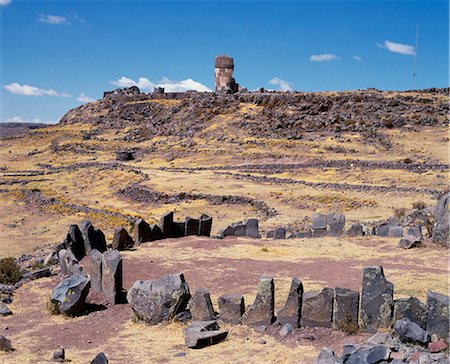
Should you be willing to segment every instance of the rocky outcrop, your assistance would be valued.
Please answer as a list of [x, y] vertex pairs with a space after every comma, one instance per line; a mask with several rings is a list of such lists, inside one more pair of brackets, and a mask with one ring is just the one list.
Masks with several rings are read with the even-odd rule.
[[432, 238], [434, 242], [448, 247], [450, 246], [450, 222], [449, 207], [450, 193], [448, 193], [439, 200], [434, 210], [434, 214], [435, 222], [433, 230]]

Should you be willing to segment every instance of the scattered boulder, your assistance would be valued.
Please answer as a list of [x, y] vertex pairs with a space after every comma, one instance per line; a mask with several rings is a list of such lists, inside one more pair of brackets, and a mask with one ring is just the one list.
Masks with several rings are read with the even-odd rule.
[[359, 292], [344, 288], [337, 287], [334, 291], [333, 318], [333, 327], [347, 332], [355, 332], [358, 328], [359, 304]]
[[333, 312], [333, 308], [334, 290], [330, 288], [324, 288], [323, 290], [315, 292], [307, 292], [303, 294], [303, 299], [301, 321], [301, 326], [324, 327], [331, 327]]
[[103, 352], [101, 352], [92, 360], [90, 364], [108, 364], [109, 362], [106, 356]]
[[77, 259], [71, 250], [72, 249], [66, 249], [66, 252], [64, 256], [64, 263], [66, 267], [67, 271], [67, 275], [83, 274], [83, 270]]
[[234, 232], [234, 236], [236, 236], [241, 237], [246, 236], [246, 229], [245, 225], [241, 222], [236, 222], [238, 223], [234, 223], [230, 226], [232, 227]]
[[42, 278], [46, 277], [50, 277], [52, 273], [50, 267], [43, 267], [45, 268], [38, 269], [28, 272], [23, 275], [23, 279], [28, 279], [33, 280]]
[[293, 327], [290, 323], [286, 323], [279, 332], [280, 336], [285, 337], [291, 333], [292, 333], [293, 329]]
[[242, 317], [242, 323], [249, 325], [269, 325], [273, 323], [275, 318], [274, 315], [274, 282], [272, 277], [267, 277], [263, 276], [260, 279], [255, 300], [252, 305], [248, 306]]
[[226, 294], [218, 298], [219, 312], [219, 318], [224, 322], [236, 324], [241, 324], [241, 319], [245, 309], [244, 298], [241, 294]]
[[393, 296], [394, 288], [393, 284], [385, 279], [383, 267], [379, 266], [372, 266], [363, 269], [362, 293], [360, 313], [361, 325], [368, 331], [375, 331], [379, 328], [388, 328], [392, 326]]
[[121, 161], [129, 161], [134, 160], [134, 153], [131, 151], [118, 151], [114, 154], [116, 155], [116, 160]]
[[388, 236], [389, 226], [387, 223], [380, 223], [376, 228], [376, 235], [383, 237], [387, 237]]
[[245, 219], [244, 223], [247, 237], [255, 238], [259, 238], [261, 237], [259, 233], [259, 223], [258, 219], [254, 218], [251, 218], [246, 220]]
[[422, 240], [423, 238], [422, 229], [420, 225], [415, 225], [411, 226], [408, 226], [406, 229], [406, 234], [403, 235], [409, 235], [414, 237], [417, 239]]
[[12, 315], [12, 312], [6, 304], [2, 302], [1, 304], [0, 302], [0, 316], [7, 316]]
[[204, 288], [198, 288], [195, 292], [191, 299], [189, 303], [190, 308], [190, 312], [193, 320], [198, 321], [206, 321], [215, 319], [215, 313], [211, 299], [208, 290]]
[[199, 223], [199, 228], [198, 235], [201, 236], [205, 236], [209, 237], [211, 234], [211, 230], [212, 226], [213, 218], [205, 214], [203, 214], [200, 216]]
[[418, 325], [406, 318], [395, 321], [394, 329], [396, 334], [398, 335], [402, 342], [409, 342], [414, 343], [427, 344], [430, 340], [430, 335]]
[[185, 310], [191, 296], [189, 292], [189, 288], [182, 273], [172, 275], [170, 274], [165, 275], [158, 279], [146, 281], [136, 281], [128, 292], [127, 297], [128, 302], [138, 318], [152, 325], [171, 320], [180, 312]]
[[122, 291], [122, 257], [118, 250], [114, 250], [110, 251], [107, 251], [102, 254], [101, 275], [101, 289], [109, 303], [114, 304], [120, 303], [121, 299]]
[[0, 351], [2, 351], [9, 352], [13, 350], [11, 344], [10, 340], [5, 337], [6, 336], [0, 335]]
[[129, 249], [133, 247], [134, 243], [133, 239], [130, 237], [127, 231], [124, 227], [117, 227], [116, 229], [115, 227], [114, 235], [112, 243], [112, 249], [121, 251]]
[[302, 309], [303, 291], [303, 287], [302, 283], [300, 279], [295, 276], [292, 280], [287, 300], [284, 307], [278, 311], [277, 318], [278, 322], [282, 325], [289, 324], [296, 328], [300, 327], [301, 315]]
[[80, 274], [76, 274], [65, 278], [53, 289], [51, 296], [51, 300], [57, 303], [61, 313], [68, 315], [76, 315], [82, 312], [85, 307], [85, 300], [89, 292], [90, 286], [90, 279], [84, 275]]
[[90, 255], [90, 269], [91, 287], [94, 292], [101, 292], [102, 290], [102, 253], [95, 249], [92, 249]]
[[314, 364], [340, 364], [342, 363], [340, 359], [336, 355], [333, 350], [332, 350], [328, 348], [325, 348], [320, 351], [318, 358], [314, 361]]
[[152, 239], [151, 230], [150, 226], [146, 221], [142, 219], [139, 219], [135, 221], [134, 226], [134, 240], [136, 244], [140, 244], [151, 241]]
[[418, 325], [423, 329], [426, 329], [427, 315], [427, 306], [415, 297], [396, 299], [394, 303], [394, 322], [403, 318], [407, 318]]
[[199, 234], [199, 230], [200, 220], [191, 218], [192, 217], [186, 217], [185, 222], [185, 234], [186, 236], [193, 235], [197, 235]]
[[357, 237], [366, 235], [364, 233], [363, 226], [359, 223], [353, 223], [347, 231], [347, 236], [352, 237]]
[[450, 238], [449, 240], [450, 232], [450, 219], [449, 208], [450, 192], [441, 197], [436, 206], [434, 210], [434, 217], [436, 221], [433, 228], [432, 239], [435, 243], [449, 247], [450, 245]]
[[405, 249], [409, 249], [418, 247], [422, 246], [422, 240], [412, 235], [405, 235], [399, 242], [398, 247]]
[[65, 362], [65, 350], [64, 348], [60, 348], [54, 352], [51, 360], [57, 362]]
[[448, 338], [449, 334], [449, 312], [450, 300], [449, 296], [441, 294], [427, 290], [427, 303], [428, 311], [426, 329], [430, 334], [435, 334], [442, 338]]
[[224, 340], [228, 336], [228, 331], [220, 330], [220, 329], [216, 321], [205, 321], [201, 322], [195, 322], [183, 330], [185, 341], [185, 345], [189, 348], [195, 349], [199, 349], [207, 346], [214, 345]]

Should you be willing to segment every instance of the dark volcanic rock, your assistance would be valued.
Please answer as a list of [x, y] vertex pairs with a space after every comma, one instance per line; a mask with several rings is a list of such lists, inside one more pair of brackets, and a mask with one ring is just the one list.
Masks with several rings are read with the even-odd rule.
[[405, 249], [409, 249], [419, 247], [423, 244], [422, 243], [421, 239], [411, 235], [405, 235], [399, 242], [398, 247]]
[[155, 240], [159, 240], [164, 238], [164, 235], [161, 229], [158, 225], [154, 224], [150, 225], [152, 239]]
[[403, 318], [407, 318], [421, 327], [421, 328], [426, 329], [427, 313], [427, 306], [422, 303], [421, 301], [414, 297], [396, 299], [394, 303], [394, 322]]
[[12, 315], [12, 312], [6, 304], [2, 302], [1, 304], [0, 302], [0, 316], [7, 316]]
[[2, 351], [9, 352], [13, 350], [11, 344], [10, 340], [5, 337], [6, 336], [0, 335], [0, 351]]
[[333, 308], [334, 290], [330, 288], [325, 288], [319, 292], [307, 292], [303, 294], [303, 299], [301, 321], [301, 326], [324, 327], [331, 327], [333, 312]]
[[320, 351], [319, 355], [314, 362], [314, 364], [342, 364], [341, 360], [337, 357], [333, 350], [332, 350], [328, 348], [325, 348]]
[[219, 318], [224, 322], [230, 323], [237, 324], [241, 323], [241, 319], [245, 309], [244, 297], [240, 294], [226, 294], [218, 298], [219, 312]]
[[85, 252], [84, 241], [82, 234], [78, 226], [74, 224], [69, 227], [69, 231], [66, 238], [65, 243], [65, 245], [66, 249], [70, 249], [72, 251], [75, 256], [77, 260], [81, 260], [85, 256]]
[[208, 236], [208, 238], [211, 234], [211, 230], [212, 226], [213, 218], [205, 214], [203, 214], [200, 216], [199, 223], [199, 230], [198, 235], [201, 236]]
[[449, 334], [449, 310], [450, 300], [449, 296], [433, 292], [429, 289], [427, 292], [427, 304], [428, 310], [426, 330], [431, 334], [435, 334], [442, 338], [448, 338]]
[[112, 248], [115, 250], [123, 251], [124, 250], [129, 249], [133, 247], [134, 243], [133, 239], [130, 237], [126, 229], [122, 227], [119, 227], [115, 229], [112, 244]]
[[341, 214], [342, 213], [334, 212], [336, 213], [328, 214], [326, 217], [327, 221], [327, 225], [328, 235], [336, 237], [341, 235], [344, 229], [345, 225], [345, 215]]
[[404, 318], [396, 321], [394, 326], [395, 332], [403, 342], [408, 342], [425, 344], [430, 341], [430, 335], [418, 325], [406, 318]]
[[63, 279], [53, 290], [51, 296], [51, 300], [57, 303], [61, 313], [69, 315], [75, 315], [80, 313], [84, 310], [85, 304], [85, 300], [89, 292], [90, 286], [90, 279], [82, 274], [76, 274]]
[[139, 219], [135, 221], [134, 226], [134, 240], [136, 244], [140, 244], [151, 241], [152, 239], [151, 229], [149, 224], [144, 220], [143, 219]]
[[216, 321], [205, 321], [201, 322], [195, 322], [183, 330], [185, 341], [185, 345], [189, 348], [195, 349], [199, 349], [207, 346], [214, 345], [224, 340], [227, 336], [228, 332], [223, 330], [219, 330], [219, 326], [218, 326]]
[[87, 220], [85, 220], [81, 223], [80, 228], [80, 230], [83, 238], [85, 251], [86, 254], [89, 255], [92, 249], [92, 246], [95, 239], [95, 230], [91, 222]]
[[91, 289], [95, 292], [101, 292], [102, 290], [102, 253], [95, 249], [92, 249], [90, 255], [90, 271], [91, 285]]
[[253, 304], [248, 306], [242, 317], [242, 323], [249, 325], [269, 325], [273, 323], [275, 319], [274, 314], [274, 282], [272, 277], [264, 277], [263, 275], [260, 279], [255, 300]]
[[204, 288], [198, 288], [195, 292], [191, 299], [189, 303], [190, 311], [193, 321], [206, 321], [215, 319], [215, 313], [211, 299], [208, 290]]
[[114, 304], [120, 303], [121, 300], [123, 280], [122, 275], [123, 275], [122, 268], [122, 257], [118, 250], [113, 250], [104, 252], [102, 256], [102, 266], [101, 264], [102, 274], [101, 289], [109, 303]]
[[338, 329], [345, 330], [350, 330], [351, 327], [356, 329], [358, 328], [359, 306], [359, 292], [345, 288], [335, 287], [335, 292], [333, 308], [333, 327]]
[[241, 237], [246, 236], [246, 229], [245, 225], [241, 222], [236, 222], [238, 223], [234, 223], [230, 226], [233, 228], [234, 236], [239, 236]]
[[362, 290], [361, 307], [360, 312], [361, 324], [366, 330], [371, 331], [377, 330], [379, 328], [388, 328], [392, 326], [393, 302], [393, 293], [394, 289], [393, 284], [385, 279], [383, 268], [380, 266], [365, 267], [363, 273]]
[[185, 234], [186, 236], [193, 235], [199, 235], [199, 229], [200, 221], [197, 219], [192, 218], [190, 217], [186, 217], [185, 222]]
[[173, 212], [169, 212], [165, 214], [160, 218], [160, 223], [159, 225], [163, 234], [165, 238], [171, 238], [175, 236], [174, 226], [173, 221]]
[[103, 353], [99, 353], [91, 362], [90, 364], [108, 364], [109, 362], [105, 354]]
[[353, 237], [364, 236], [364, 232], [363, 227], [360, 223], [353, 223], [348, 230], [347, 233], [348, 236]]
[[171, 320], [180, 312], [184, 311], [191, 297], [188, 285], [185, 281], [183, 273], [173, 275], [169, 274], [157, 279], [146, 281], [136, 281], [128, 292], [127, 297], [128, 302], [138, 318], [152, 325]]
[[433, 242], [449, 247], [450, 245], [450, 238], [449, 240], [450, 232], [450, 220], [449, 207], [450, 193], [446, 193], [438, 202], [434, 210], [434, 215], [436, 223], [434, 224], [432, 238]]
[[280, 227], [275, 229], [273, 238], [276, 239], [285, 239], [286, 237], [286, 229], [282, 227]]
[[244, 221], [245, 228], [247, 237], [255, 238], [259, 238], [261, 237], [259, 233], [259, 223], [258, 219], [254, 218], [252, 218]]
[[279, 310], [277, 315], [277, 319], [281, 325], [287, 324], [291, 324], [295, 328], [300, 327], [301, 315], [302, 310], [303, 290], [303, 286], [301, 280], [295, 277], [292, 280], [287, 300], [283, 309]]
[[117, 151], [116, 154], [116, 160], [121, 161], [127, 161], [134, 160], [134, 153], [130, 151]]

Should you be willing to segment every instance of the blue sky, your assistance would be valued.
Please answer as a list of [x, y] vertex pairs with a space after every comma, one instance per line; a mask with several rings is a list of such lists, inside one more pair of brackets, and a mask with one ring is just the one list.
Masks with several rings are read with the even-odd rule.
[[[92, 99], [101, 98], [104, 90], [136, 84], [148, 92], [156, 85], [163, 85], [168, 90], [199, 89], [214, 89], [214, 57], [218, 54], [228, 54], [235, 58], [235, 80], [252, 91], [258, 88], [310, 91], [361, 89], [371, 87], [387, 90], [412, 89], [414, 61], [417, 60], [416, 88], [448, 87], [449, 7], [447, 1], [213, 1], [36, 1], [0, 0], [1, 44], [1, 60], [0, 121], [36, 121], [55, 122], [68, 110]], [[419, 45], [416, 50], [416, 28], [419, 24]]]

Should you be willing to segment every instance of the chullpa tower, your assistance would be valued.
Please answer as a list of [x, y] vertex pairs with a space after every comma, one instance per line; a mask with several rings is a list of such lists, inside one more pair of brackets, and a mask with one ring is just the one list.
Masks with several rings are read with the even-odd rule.
[[238, 91], [238, 85], [233, 78], [234, 64], [233, 58], [225, 55], [221, 55], [215, 57], [215, 91], [218, 92], [229, 93], [233, 93]]

